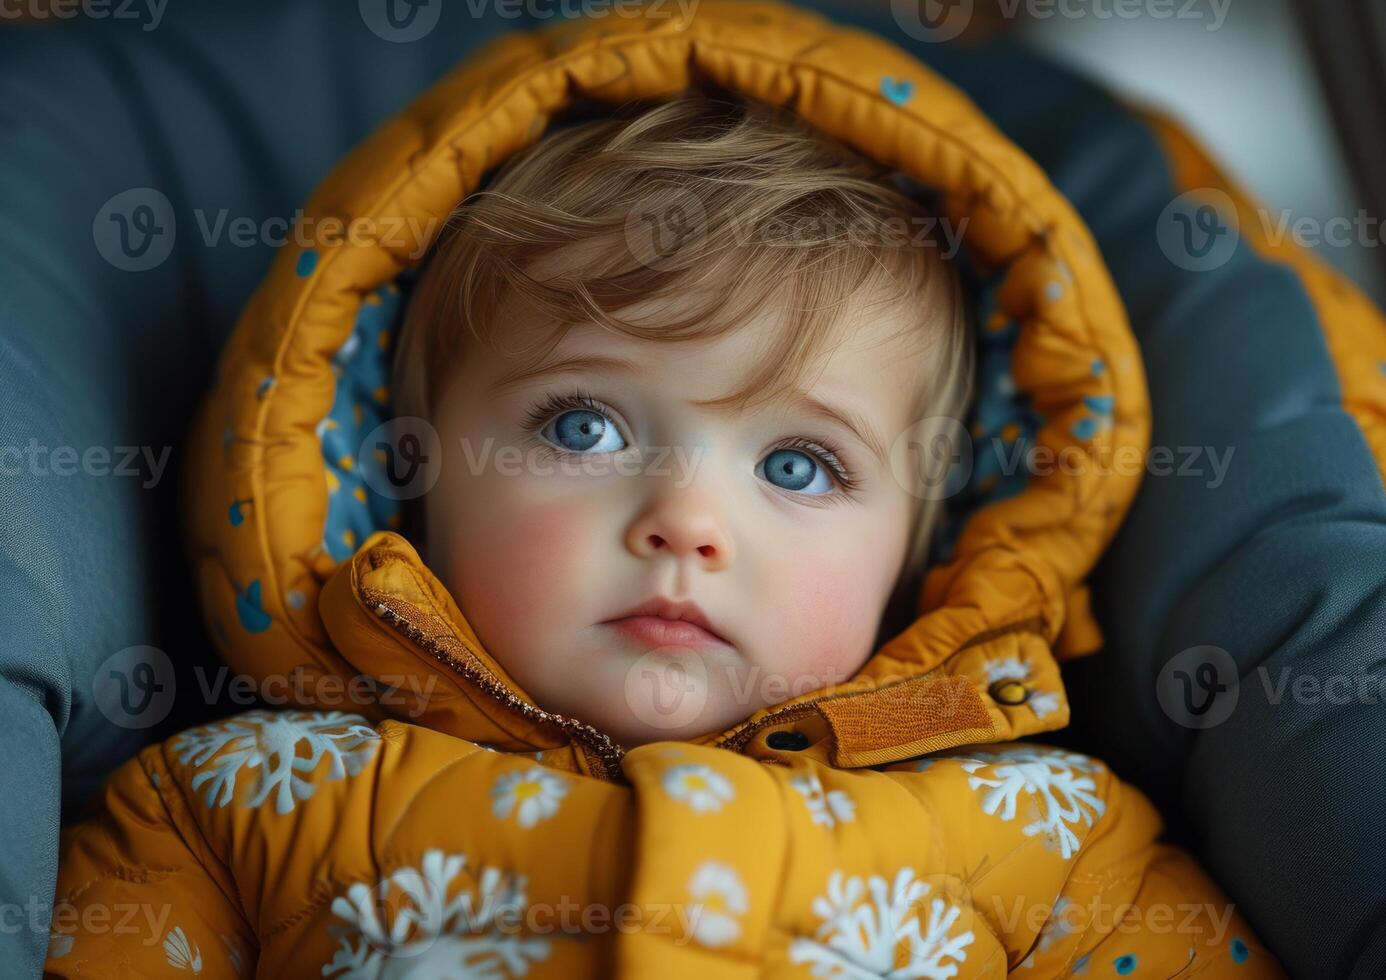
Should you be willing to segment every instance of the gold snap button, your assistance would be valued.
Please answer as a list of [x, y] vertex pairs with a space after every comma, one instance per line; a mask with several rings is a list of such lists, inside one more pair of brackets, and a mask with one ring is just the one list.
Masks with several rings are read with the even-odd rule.
[[996, 701], [1002, 704], [1014, 706], [1024, 703], [1030, 695], [1030, 691], [1020, 682], [1016, 680], [1003, 680], [993, 683], [989, 688], [989, 694]]

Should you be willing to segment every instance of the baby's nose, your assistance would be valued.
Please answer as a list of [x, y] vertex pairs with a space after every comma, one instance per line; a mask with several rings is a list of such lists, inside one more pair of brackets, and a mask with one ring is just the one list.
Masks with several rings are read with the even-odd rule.
[[699, 567], [707, 571], [715, 571], [728, 567], [734, 558], [734, 545], [710, 501], [690, 496], [683, 499], [665, 499], [654, 505], [632, 524], [627, 534], [626, 544], [629, 550], [638, 557], [648, 558], [664, 552], [681, 559], [688, 558], [696, 561]]

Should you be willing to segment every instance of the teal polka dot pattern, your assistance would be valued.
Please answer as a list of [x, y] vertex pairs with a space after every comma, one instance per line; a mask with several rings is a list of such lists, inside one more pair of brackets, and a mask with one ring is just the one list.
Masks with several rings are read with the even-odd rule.
[[907, 104], [913, 96], [914, 84], [910, 79], [896, 79], [888, 75], [881, 78], [881, 91], [888, 100], [897, 105], [903, 106]]
[[237, 589], [235, 604], [240, 625], [248, 632], [253, 633], [265, 632], [272, 623], [272, 619], [263, 607], [261, 587], [261, 582], [257, 579], [250, 582], [244, 590]]
[[311, 275], [316, 268], [318, 261], [318, 254], [315, 250], [309, 249], [300, 254], [296, 263], [296, 274], [300, 277], [307, 277]]
[[375, 477], [383, 472], [379, 453], [361, 451], [363, 441], [390, 417], [389, 385], [394, 340], [402, 320], [406, 282], [403, 276], [400, 282], [389, 284], [364, 297], [353, 331], [333, 357], [332, 365], [337, 381], [332, 409], [317, 427], [325, 464], [328, 489], [328, 509], [323, 544], [329, 555], [339, 561], [347, 559], [371, 533], [397, 525], [400, 502], [374, 489], [389, 484]]
[[1029, 483], [1030, 469], [1025, 460], [1046, 420], [1033, 408], [1028, 395], [1018, 390], [1011, 371], [1015, 346], [1020, 334], [1020, 322], [999, 312], [998, 291], [1008, 269], [984, 279], [975, 275], [964, 251], [954, 259], [976, 309], [976, 383], [973, 400], [964, 421], [971, 440], [971, 460], [955, 464], [964, 468], [957, 483], [958, 491], [948, 498], [943, 520], [930, 545], [930, 564], [948, 561], [968, 515], [980, 507], [1019, 494]]

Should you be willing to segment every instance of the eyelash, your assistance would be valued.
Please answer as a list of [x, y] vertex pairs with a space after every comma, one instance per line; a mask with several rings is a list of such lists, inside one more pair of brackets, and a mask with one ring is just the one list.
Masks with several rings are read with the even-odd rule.
[[[782, 449], [803, 451], [819, 460], [826, 466], [841, 489], [837, 493], [813, 495], [794, 494], [810, 500], [829, 501], [836, 497], [853, 495], [861, 486], [863, 481], [854, 475], [842, 460], [841, 452], [830, 440], [795, 437], [771, 448], [770, 453]], [[536, 434], [554, 417], [567, 411], [586, 410], [609, 418], [616, 413], [609, 406], [580, 389], [564, 394], [551, 393], [543, 400], [534, 404], [526, 413], [520, 424], [528, 432]], [[551, 446], [545, 441], [544, 446], [557, 454], [574, 455], [559, 447]]]

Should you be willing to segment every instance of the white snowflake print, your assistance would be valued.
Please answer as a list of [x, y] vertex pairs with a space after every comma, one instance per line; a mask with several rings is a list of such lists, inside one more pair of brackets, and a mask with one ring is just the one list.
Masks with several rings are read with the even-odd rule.
[[[1031, 677], [1031, 669], [1029, 664], [1019, 658], [1013, 657], [1005, 657], [986, 662], [984, 669], [989, 683], [1004, 680], [1028, 681]], [[1060, 697], [1055, 692], [1031, 689], [1024, 703], [1033, 711], [1037, 718], [1043, 718], [1059, 709]]]
[[748, 895], [744, 884], [735, 869], [726, 864], [714, 861], [705, 861], [697, 867], [688, 884], [688, 890], [694, 901], [687, 912], [693, 939], [705, 947], [720, 948], [737, 940], [742, 932], [740, 919], [749, 909]]
[[167, 962], [177, 970], [187, 970], [196, 975], [201, 973], [203, 964], [201, 952], [196, 943], [189, 940], [181, 927], [176, 927], [166, 935], [162, 945]]
[[665, 772], [663, 778], [663, 788], [672, 799], [686, 803], [696, 812], [701, 813], [718, 811], [735, 797], [735, 791], [732, 783], [727, 777], [709, 766], [697, 764], [686, 764], [672, 767]]
[[557, 813], [561, 801], [570, 789], [565, 779], [542, 767], [533, 766], [527, 769], [508, 772], [499, 777], [491, 790], [493, 815], [498, 819], [504, 820], [514, 813], [519, 826], [527, 829]]
[[799, 937], [791, 942], [790, 957], [793, 962], [810, 964], [814, 977], [854, 980], [946, 980], [956, 975], [975, 936], [971, 930], [951, 934], [963, 909], [938, 895], [928, 901], [927, 922], [921, 922], [924, 901], [932, 888], [916, 878], [913, 869], [901, 868], [892, 884], [877, 874], [865, 880], [836, 871], [829, 877], [827, 893], [814, 899], [813, 911], [823, 921], [813, 938]]
[[1051, 910], [1049, 918], [1045, 922], [1038, 937], [1037, 943], [1026, 958], [1018, 964], [1018, 968], [1029, 969], [1034, 967], [1036, 955], [1044, 952], [1067, 936], [1076, 931], [1076, 925], [1068, 920], [1067, 909], [1070, 904], [1069, 899], [1060, 897]]
[[1018, 799], [1023, 793], [1033, 804], [1029, 814], [1034, 819], [1022, 829], [1026, 836], [1043, 835], [1046, 843], [1067, 859], [1076, 852], [1080, 842], [1075, 829], [1090, 825], [1105, 812], [1105, 804], [1096, 794], [1095, 780], [1088, 774], [1100, 771], [1100, 766], [1093, 760], [1081, 755], [1055, 750], [1022, 748], [996, 752], [977, 752], [960, 763], [969, 776], [969, 787], [975, 790], [985, 788], [981, 806], [985, 813], [1009, 821], [1016, 817]]
[[386, 978], [426, 977], [441, 980], [499, 980], [526, 975], [532, 965], [549, 957], [551, 944], [547, 938], [519, 935], [513, 924], [523, 920], [526, 904], [526, 878], [483, 867], [474, 882], [464, 873], [468, 862], [464, 855], [450, 855], [436, 849], [425, 852], [420, 868], [400, 867], [373, 887], [359, 882], [333, 901], [331, 911], [347, 924], [330, 927], [340, 946], [331, 960], [321, 971], [322, 976], [342, 980], [382, 980]]
[[790, 779], [790, 784], [804, 796], [813, 822], [831, 828], [837, 823], [845, 823], [853, 821], [855, 817], [855, 804], [847, 793], [841, 790], [825, 791], [818, 776], [814, 772], [795, 776]]
[[181, 763], [197, 767], [190, 784], [194, 791], [206, 783], [206, 805], [222, 807], [234, 800], [237, 776], [243, 769], [255, 771], [259, 779], [253, 796], [242, 805], [255, 809], [274, 794], [276, 813], [291, 813], [296, 802], [312, 797], [316, 785], [306, 777], [314, 772], [325, 757], [331, 764], [323, 779], [332, 782], [359, 773], [376, 752], [380, 737], [363, 717], [339, 712], [320, 713], [252, 711], [225, 721], [190, 730], [176, 737], [171, 744]]
[[238, 939], [233, 936], [225, 934], [219, 934], [219, 938], [226, 950], [228, 960], [234, 972], [239, 976], [245, 968], [245, 959], [242, 953]]

